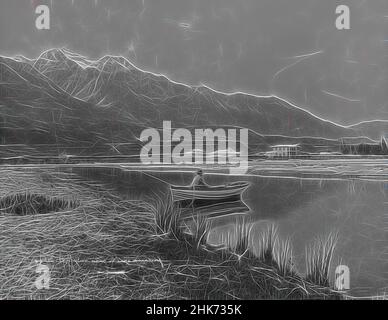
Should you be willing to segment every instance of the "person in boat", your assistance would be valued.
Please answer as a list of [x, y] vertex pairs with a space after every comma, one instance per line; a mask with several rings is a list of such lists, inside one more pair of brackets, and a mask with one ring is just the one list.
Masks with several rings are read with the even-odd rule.
[[208, 185], [205, 181], [203, 174], [203, 171], [204, 170], [200, 169], [196, 172], [196, 175], [193, 180], [190, 186], [193, 188], [200, 187], [208, 186]]

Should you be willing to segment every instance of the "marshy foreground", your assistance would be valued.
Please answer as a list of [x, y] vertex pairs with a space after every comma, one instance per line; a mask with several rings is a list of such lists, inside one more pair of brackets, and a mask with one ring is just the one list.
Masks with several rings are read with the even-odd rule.
[[[280, 238], [275, 225], [271, 225], [259, 235], [259, 243], [252, 245], [252, 224], [240, 218], [233, 231], [234, 235], [225, 238], [223, 246], [212, 246], [206, 242], [212, 224], [203, 217], [195, 217], [184, 224], [179, 220], [180, 209], [174, 206], [169, 195], [159, 199], [129, 200], [101, 185], [88, 183], [67, 173], [41, 171], [29, 170], [2, 170], [0, 193], [0, 299], [340, 299], [341, 295], [332, 290], [329, 283], [329, 268], [336, 242], [336, 236], [332, 234], [306, 245], [306, 275], [299, 275], [293, 262], [292, 240]], [[36, 284], [41, 265], [48, 267], [49, 273], [48, 285], [40, 290]]]

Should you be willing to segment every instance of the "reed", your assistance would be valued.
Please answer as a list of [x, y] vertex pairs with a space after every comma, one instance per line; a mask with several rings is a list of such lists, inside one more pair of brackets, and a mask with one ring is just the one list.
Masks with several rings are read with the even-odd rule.
[[182, 239], [183, 237], [183, 228], [181, 222], [181, 210], [178, 206], [174, 204], [171, 193], [169, 193], [165, 198], [158, 197], [153, 207], [154, 219], [155, 219], [156, 233], [162, 236], [168, 236], [172, 237], [177, 240]]
[[306, 247], [306, 279], [317, 285], [321, 286], [325, 286], [329, 287], [329, 275], [331, 263], [336, 245], [337, 244], [338, 236], [336, 232], [331, 232], [325, 237], [317, 237], [312, 244]]
[[202, 244], [203, 245], [207, 244], [208, 238], [209, 233], [211, 228], [211, 224], [207, 218], [205, 216], [201, 215], [195, 215], [193, 218], [193, 228], [192, 235], [194, 243], [194, 244], [198, 250]]
[[253, 257], [252, 248], [251, 234], [253, 225], [246, 220], [247, 219], [242, 219], [235, 224], [233, 232], [233, 236], [235, 240], [235, 245], [229, 244], [229, 247], [232, 248], [233, 252], [240, 258], [244, 256], [247, 257]]
[[273, 258], [277, 267], [279, 274], [284, 277], [295, 274], [293, 259], [293, 252], [291, 240], [290, 238], [285, 239], [287, 240], [282, 240], [278, 239], [273, 250]]
[[267, 226], [263, 232], [261, 232], [258, 238], [257, 249], [256, 253], [259, 258], [266, 263], [271, 264], [274, 262], [274, 255], [276, 243], [278, 242], [278, 230], [276, 225], [271, 223]]

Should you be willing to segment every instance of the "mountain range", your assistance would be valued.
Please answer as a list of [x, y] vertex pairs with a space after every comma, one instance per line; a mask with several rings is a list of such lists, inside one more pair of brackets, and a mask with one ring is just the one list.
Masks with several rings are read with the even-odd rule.
[[141, 70], [124, 58], [117, 56], [105, 56], [96, 61], [65, 49], [53, 49], [43, 52], [37, 59], [29, 59], [22, 56], [8, 57], [0, 56], [0, 135], [2, 139], [1, 148], [2, 157], [17, 154], [56, 154], [60, 153], [81, 154], [132, 154], [139, 151], [139, 137], [142, 130], [149, 127], [161, 128], [164, 120], [170, 120], [175, 128], [216, 128], [241, 127], [250, 129], [250, 145], [254, 151], [265, 151], [270, 144], [293, 142], [300, 142], [311, 145], [330, 146], [336, 145], [341, 137], [350, 137], [365, 142], [376, 140], [388, 130], [388, 121], [366, 122], [346, 127], [321, 118], [281, 98], [274, 96], [257, 96], [240, 92], [230, 94], [219, 92], [205, 86], [190, 86], [172, 81], [165, 76]]

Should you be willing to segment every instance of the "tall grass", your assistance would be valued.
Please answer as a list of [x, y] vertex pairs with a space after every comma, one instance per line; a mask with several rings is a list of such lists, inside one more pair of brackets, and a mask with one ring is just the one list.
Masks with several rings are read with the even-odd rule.
[[316, 238], [312, 244], [306, 248], [306, 279], [320, 286], [324, 286], [329, 287], [329, 275], [331, 263], [338, 238], [338, 234], [335, 232], [331, 232], [325, 237], [320, 237]]
[[225, 248], [231, 250], [240, 259], [244, 257], [251, 261], [253, 265], [257, 261], [276, 267], [280, 275], [285, 276], [294, 274], [293, 253], [291, 239], [281, 240], [278, 236], [277, 227], [273, 224], [268, 225], [264, 231], [258, 235], [258, 241], [254, 247], [253, 238], [253, 228], [254, 224], [245, 219], [238, 219], [234, 225], [232, 230], [226, 234], [228, 236], [221, 236], [221, 240]]
[[265, 262], [271, 265], [274, 261], [274, 256], [275, 246], [278, 240], [278, 230], [276, 225], [271, 223], [265, 229], [262, 233], [261, 232], [258, 239], [257, 250], [257, 254], [260, 259]]
[[211, 228], [211, 224], [206, 216], [197, 214], [193, 212], [191, 219], [182, 220], [181, 217], [182, 210], [173, 200], [172, 195], [169, 194], [163, 198], [158, 198], [154, 204], [154, 216], [157, 234], [161, 236], [166, 236], [180, 241], [189, 242], [197, 248], [207, 243], [209, 233]]
[[198, 214], [193, 216], [192, 238], [196, 247], [197, 248], [198, 248], [202, 245], [203, 245], [207, 244], [208, 238], [209, 233], [211, 228], [211, 224], [207, 218], [205, 217], [207, 216], [199, 215]]
[[[136, 204], [126, 201], [120, 201], [114, 197], [109, 198], [104, 195], [91, 201], [85, 188], [80, 195], [80, 205], [72, 210], [42, 215], [0, 215], [0, 299], [118, 299], [126, 294], [137, 298], [162, 291], [159, 286], [147, 279], [159, 272], [157, 268], [159, 262], [142, 262], [144, 252], [151, 251], [149, 241], [154, 229], [153, 217], [146, 204]], [[40, 262], [49, 267], [51, 277], [50, 288], [39, 290], [33, 285], [39, 275], [36, 271]], [[123, 271], [124, 275], [113, 277], [108, 273], [113, 270]], [[131, 266], [127, 260], [140, 260]], [[131, 274], [129, 283], [125, 274]], [[141, 288], [140, 283], [143, 283], [146, 289]]]
[[251, 234], [253, 225], [246, 220], [247, 219], [243, 219], [239, 221], [234, 225], [233, 232], [235, 243], [234, 247], [232, 244], [228, 244], [232, 249], [235, 254], [240, 258], [244, 256], [247, 257], [253, 257], [252, 248]]
[[273, 258], [278, 270], [279, 274], [284, 277], [294, 274], [293, 252], [291, 240], [290, 238], [285, 239], [287, 240], [282, 240], [278, 238], [275, 244], [273, 251]]
[[183, 230], [180, 217], [181, 215], [181, 211], [180, 207], [175, 204], [170, 193], [164, 198], [157, 198], [154, 204], [153, 209], [154, 216], [156, 229], [156, 234], [163, 236], [170, 236], [177, 240], [183, 239]]

